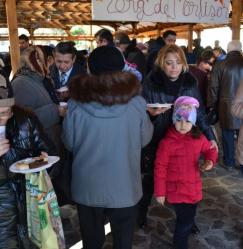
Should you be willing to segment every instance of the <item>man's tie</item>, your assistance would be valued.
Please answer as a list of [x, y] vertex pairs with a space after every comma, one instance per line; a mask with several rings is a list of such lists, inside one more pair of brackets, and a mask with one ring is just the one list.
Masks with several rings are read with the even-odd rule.
[[66, 73], [65, 72], [61, 72], [60, 81], [61, 86], [64, 86], [65, 85], [66, 77]]

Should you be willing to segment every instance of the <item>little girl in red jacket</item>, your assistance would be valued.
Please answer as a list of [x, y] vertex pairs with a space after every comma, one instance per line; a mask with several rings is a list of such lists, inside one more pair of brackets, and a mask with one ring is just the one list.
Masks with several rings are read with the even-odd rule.
[[[202, 183], [200, 174], [200, 170], [211, 170], [216, 161], [218, 154], [217, 150], [215, 148], [211, 148], [211, 144], [204, 135], [200, 132], [196, 126], [197, 109], [199, 106], [199, 102], [194, 98], [186, 96], [181, 96], [174, 102], [173, 122], [174, 126], [170, 127], [165, 137], [160, 142], [156, 156], [154, 172], [154, 194], [157, 201], [164, 206], [165, 199], [174, 206], [176, 217], [176, 223], [174, 235], [174, 244], [176, 249], [188, 249], [188, 238], [194, 226], [194, 219], [198, 202], [202, 199]], [[203, 165], [199, 167], [199, 159], [202, 153], [205, 160]]]

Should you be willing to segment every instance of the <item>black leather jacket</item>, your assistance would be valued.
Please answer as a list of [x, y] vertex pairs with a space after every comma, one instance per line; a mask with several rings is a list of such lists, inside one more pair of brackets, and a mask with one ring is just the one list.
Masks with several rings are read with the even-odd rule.
[[17, 161], [28, 157], [37, 156], [43, 151], [53, 155], [54, 151], [52, 145], [49, 147], [49, 141], [46, 140], [43, 134], [42, 129], [38, 120], [33, 114], [29, 113], [14, 105], [13, 110], [13, 116], [8, 121], [6, 127], [6, 137], [10, 143], [10, 150], [5, 154], [0, 157], [0, 168], [1, 172], [0, 187], [0, 231], [1, 236], [0, 241], [0, 248], [27, 249], [36, 248], [28, 238], [25, 197], [25, 180], [24, 175], [11, 173], [8, 170], [9, 166], [13, 163]]
[[0, 164], [4, 166], [7, 170], [11, 164], [17, 161], [28, 157], [39, 156], [42, 151], [46, 152], [49, 154], [55, 153], [53, 146], [47, 139], [44, 135], [42, 128], [37, 118], [31, 113], [26, 111], [19, 107], [15, 106], [13, 108], [13, 115], [8, 121], [6, 127], [6, 138], [9, 139], [10, 145], [10, 149], [7, 153], [0, 157]]

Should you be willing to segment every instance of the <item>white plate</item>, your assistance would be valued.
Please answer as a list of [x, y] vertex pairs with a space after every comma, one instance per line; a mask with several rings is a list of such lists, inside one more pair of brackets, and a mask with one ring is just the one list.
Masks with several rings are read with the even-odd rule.
[[69, 90], [68, 87], [64, 86], [65, 87], [62, 87], [56, 90], [56, 91], [62, 93], [60, 92], [65, 92]]
[[168, 108], [172, 106], [174, 104], [168, 103], [162, 103], [164, 104], [158, 103], [150, 103], [146, 105], [148, 106], [146, 107], [157, 108]]
[[9, 169], [11, 172], [24, 174], [38, 172], [42, 170], [46, 169], [50, 167], [55, 163], [60, 160], [60, 158], [56, 156], [48, 156], [48, 164], [42, 166], [37, 168], [29, 169], [20, 169], [16, 168], [16, 163], [26, 161], [30, 161], [33, 159], [31, 158], [27, 158], [14, 163], [14, 164], [11, 165]]

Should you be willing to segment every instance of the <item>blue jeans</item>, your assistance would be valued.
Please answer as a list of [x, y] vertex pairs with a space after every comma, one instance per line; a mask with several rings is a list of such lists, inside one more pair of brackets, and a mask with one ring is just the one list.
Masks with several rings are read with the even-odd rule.
[[222, 138], [223, 154], [223, 158], [224, 164], [230, 167], [235, 167], [235, 134], [238, 134], [238, 130], [228, 129], [223, 129], [222, 127]]
[[174, 239], [173, 237], [175, 248], [178, 249], [188, 249], [188, 238], [191, 233], [193, 225], [194, 225], [194, 220], [196, 213], [197, 203], [195, 204], [180, 203], [178, 204], [173, 204], [176, 214], [176, 225], [174, 235]]

